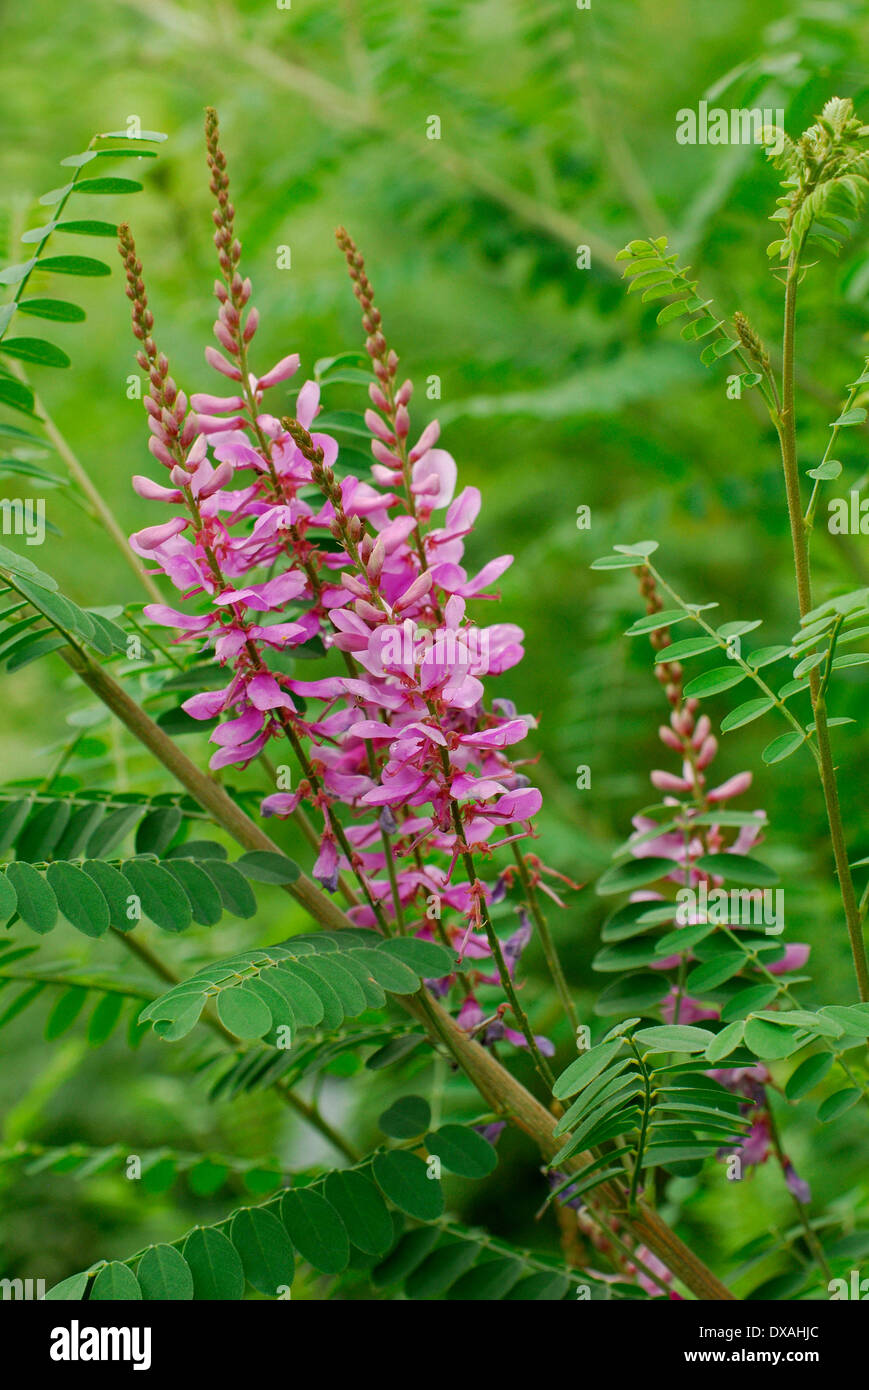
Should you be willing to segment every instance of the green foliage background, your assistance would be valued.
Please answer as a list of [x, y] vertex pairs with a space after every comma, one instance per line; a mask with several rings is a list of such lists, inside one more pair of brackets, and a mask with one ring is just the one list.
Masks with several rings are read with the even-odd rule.
[[[649, 796], [648, 774], [665, 756], [654, 734], [664, 710], [647, 646], [620, 636], [641, 608], [629, 575], [591, 575], [588, 563], [615, 543], [657, 537], [660, 567], [695, 601], [719, 600], [722, 619], [765, 617], [764, 641], [787, 640], [796, 619], [782, 483], [774, 435], [756, 400], [727, 401], [724, 368], [710, 371], [621, 286], [613, 254], [629, 237], [666, 234], [724, 313], [740, 307], [774, 347], [781, 290], [766, 268], [777, 175], [753, 147], [679, 147], [674, 113], [706, 96], [713, 105], [784, 108], [790, 133], [804, 129], [829, 95], [850, 96], [869, 118], [867, 5], [858, 1], [596, 0], [583, 12], [566, 0], [295, 1], [290, 10], [255, 0], [88, 0], [74, 6], [35, 0], [0, 10], [0, 254], [18, 260], [17, 235], [37, 222], [35, 198], [59, 182], [57, 160], [134, 115], [170, 137], [144, 172], [145, 192], [124, 202], [143, 261], [160, 344], [188, 390], [218, 390], [202, 356], [214, 315], [210, 208], [202, 140], [203, 106], [218, 106], [246, 259], [263, 322], [254, 347], [258, 365], [299, 349], [307, 373], [317, 357], [358, 346], [359, 324], [332, 228], [343, 222], [364, 251], [390, 338], [417, 384], [416, 422], [436, 410], [464, 482], [481, 486], [485, 504], [470, 559], [511, 551], [517, 560], [502, 582], [502, 617], [525, 628], [527, 659], [497, 689], [543, 719], [536, 738], [544, 859], [582, 883], [595, 878]], [[271, 1097], [212, 1105], [172, 1049], [149, 1037], [130, 1055], [120, 1035], [95, 1052], [77, 1029], [55, 1043], [41, 1041], [32, 1013], [6, 1026], [0, 1070], [0, 1144], [70, 1142], [276, 1155], [287, 1167], [334, 1156]], [[161, 1194], [111, 1176], [84, 1183], [23, 1173], [0, 1168], [2, 1273], [55, 1278], [221, 1214], [228, 1200], [193, 1197], [181, 1182]], [[71, 371], [37, 374], [36, 388], [127, 532], [159, 517], [130, 490], [130, 474], [152, 471], [141, 404], [125, 395], [135, 365], [119, 263], [111, 280], [83, 284], [88, 322], [52, 333], [74, 356]], [[810, 941], [820, 980], [813, 1003], [852, 998], [850, 965], [814, 769], [806, 756], [766, 770], [758, 760], [769, 726], [756, 724], [721, 741], [720, 777], [753, 767], [752, 805], [765, 805], [772, 820], [765, 853], [785, 880], [789, 939]], [[798, 347], [803, 468], [818, 461], [843, 388], [866, 354], [869, 251], [862, 233], [839, 262], [826, 258], [805, 284]], [[52, 658], [3, 683], [4, 780], [44, 777], [87, 703]], [[676, 1183], [669, 1211], [713, 1264], [754, 1234], [792, 1218], [772, 1164], [743, 1185]], [[48, 494], [47, 565], [79, 604], [139, 600], [135, 580], [109, 538], [58, 490]], [[453, 1207], [507, 1237], [556, 1248], [554, 1220], [533, 1221], [542, 1189], [530, 1148], [505, 1135], [500, 1169], [481, 1199], [468, 1184], [450, 1188]], [[786, 1118], [785, 1147], [819, 1199], [859, 1206], [865, 1174], [862, 1120], [819, 1130], [810, 1101]], [[864, 667], [840, 677], [833, 712], [858, 718], [836, 738], [853, 857], [866, 855]], [[589, 886], [551, 916], [582, 1017], [590, 1019], [600, 979], [589, 971], [603, 909]], [[157, 943], [180, 969], [299, 926], [276, 890], [266, 891], [261, 918]], [[159, 772], [108, 726], [95, 723], [90, 770], [74, 760], [67, 773], [144, 792], [164, 788]], [[869, 581], [866, 539], [837, 540], [820, 528], [814, 550], [817, 598]], [[366, 1143], [385, 1091], [329, 1079], [324, 1110]], [[567, 1060], [572, 1041], [533, 958], [525, 995]], [[847, 431], [841, 492], [865, 477], [865, 432]], [[443, 399], [435, 408], [421, 389], [429, 374], [441, 376]], [[327, 404], [359, 407], [353, 387], [340, 387]], [[591, 790], [575, 790], [575, 768], [591, 767]], [[576, 530], [578, 505], [591, 506], [592, 530]], [[441, 141], [424, 138], [430, 115], [441, 117]], [[292, 270], [276, 268], [279, 246], [291, 246]], [[81, 953], [112, 964], [114, 944]], [[591, 269], [575, 268], [581, 244], [592, 247]], [[51, 943], [74, 959], [78, 942]]]

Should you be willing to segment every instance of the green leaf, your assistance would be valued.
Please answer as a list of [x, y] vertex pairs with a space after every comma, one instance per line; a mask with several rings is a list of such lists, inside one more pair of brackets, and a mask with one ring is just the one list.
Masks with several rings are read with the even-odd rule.
[[460, 1240], [445, 1241], [426, 1258], [408, 1277], [405, 1284], [405, 1291], [408, 1298], [416, 1300], [433, 1300], [443, 1295], [474, 1263], [478, 1254], [478, 1248], [473, 1242]]
[[45, 934], [51, 931], [56, 924], [58, 908], [55, 896], [49, 884], [30, 864], [14, 861], [5, 868], [8, 879], [17, 896], [17, 909], [21, 918], [29, 928], [40, 934]]
[[54, 893], [61, 913], [71, 925], [87, 936], [96, 937], [103, 936], [110, 928], [110, 912], [108, 903], [94, 880], [76, 866], [61, 861], [48, 865], [46, 878]]
[[245, 919], [253, 917], [257, 910], [256, 899], [246, 880], [234, 866], [217, 859], [209, 859], [201, 862], [201, 866], [213, 881], [218, 890], [225, 910], [232, 915]]
[[107, 221], [90, 219], [74, 219], [62, 221], [56, 224], [56, 230], [74, 234], [96, 236], [117, 239], [118, 229], [116, 224]]
[[713, 651], [718, 651], [722, 650], [722, 644], [713, 636], [706, 635], [698, 637], [685, 639], [665, 647], [655, 655], [655, 663], [679, 661]]
[[164, 861], [163, 866], [176, 880], [185, 892], [190, 903], [193, 920], [201, 925], [209, 926], [216, 925], [222, 917], [223, 908], [219, 893], [212, 880], [199, 864], [191, 860], [178, 858]]
[[49, 858], [63, 835], [70, 818], [70, 807], [65, 801], [54, 801], [36, 808], [32, 816], [17, 838], [16, 847], [16, 854], [19, 859], [30, 863], [43, 861]]
[[182, 1252], [193, 1278], [193, 1296], [196, 1301], [226, 1300], [240, 1300], [244, 1294], [245, 1280], [241, 1259], [229, 1239], [215, 1228], [196, 1227], [187, 1237]]
[[684, 688], [684, 694], [688, 697], [694, 698], [707, 697], [724, 691], [740, 683], [746, 678], [746, 674], [741, 668], [731, 665], [714, 668], [691, 680]]
[[571, 1063], [559, 1076], [553, 1088], [553, 1096], [560, 1101], [579, 1092], [605, 1070], [623, 1046], [623, 1039], [619, 1038], [613, 1042], [593, 1047]]
[[729, 882], [750, 887], [768, 887], [779, 883], [779, 876], [777, 872], [765, 864], [749, 856], [726, 852], [701, 856], [696, 862], [696, 867], [705, 873], [721, 877]]
[[841, 462], [837, 460], [830, 460], [812, 469], [806, 470], [808, 476], [816, 480], [831, 480], [836, 478], [841, 474], [843, 466]]
[[272, 1024], [272, 1017], [268, 1006], [253, 992], [242, 987], [221, 991], [217, 996], [216, 1008], [220, 1020], [229, 1031], [241, 1039], [258, 1039], [271, 1030]]
[[83, 863], [82, 869], [97, 885], [109, 907], [110, 925], [119, 931], [127, 932], [134, 928], [138, 920], [136, 916], [128, 916], [128, 901], [132, 894], [131, 886], [123, 875], [113, 867], [98, 860], [88, 860]]
[[134, 859], [123, 862], [122, 870], [123, 874], [140, 900], [143, 914], [163, 930], [171, 932], [183, 931], [191, 924], [192, 914], [188, 898], [180, 885], [168, 871], [158, 864], [145, 859]]
[[443, 1214], [444, 1205], [442, 1190], [439, 1182], [433, 1178], [429, 1178], [427, 1165], [416, 1155], [400, 1150], [377, 1154], [373, 1159], [372, 1166], [373, 1175], [382, 1192], [394, 1205], [411, 1217], [423, 1221], [434, 1221]]
[[382, 1257], [391, 1247], [394, 1237], [393, 1221], [374, 1183], [357, 1171], [349, 1169], [331, 1172], [324, 1183], [325, 1196], [337, 1212], [343, 1222], [350, 1240], [355, 1247], [364, 1253]]
[[370, 432], [362, 415], [351, 411], [332, 411], [318, 415], [316, 422], [318, 432], [333, 433], [345, 433], [370, 439]]
[[444, 1168], [458, 1176], [470, 1179], [481, 1179], [492, 1173], [497, 1166], [498, 1159], [497, 1152], [491, 1143], [471, 1127], [457, 1124], [445, 1124], [437, 1130], [427, 1134], [425, 1141], [429, 1154], [439, 1157]]
[[103, 277], [111, 274], [110, 268], [106, 263], [94, 258], [75, 255], [59, 255], [42, 258], [39, 263], [40, 269], [57, 273], [86, 277]]
[[167, 1244], [156, 1244], [146, 1250], [137, 1267], [136, 1274], [143, 1298], [147, 1301], [188, 1301], [194, 1298], [194, 1283], [190, 1268], [180, 1253], [173, 1247]]
[[89, 1276], [87, 1272], [81, 1272], [62, 1280], [47, 1291], [44, 1300], [76, 1301], [82, 1299], [89, 1282]]
[[14, 842], [18, 835], [32, 808], [32, 801], [26, 800], [8, 802], [0, 808], [0, 852], [5, 853]]
[[13, 887], [4, 872], [0, 876], [0, 922], [7, 922], [16, 910], [17, 902], [17, 896]]
[[[805, 1010], [788, 1009], [780, 1011], [758, 1012], [756, 1016], [779, 1026], [809, 1030], [814, 1034], [821, 1037], [838, 1038], [843, 1035], [843, 1027], [831, 1017], [826, 1017], [823, 1012], [815, 1013]], [[869, 1033], [869, 1020], [867, 1020], [865, 1032]]]
[[791, 1055], [805, 1045], [806, 1039], [799, 1033], [755, 1017], [749, 1017], [746, 1022], [744, 1036], [745, 1045], [757, 1056], [766, 1059], [784, 1058]]
[[775, 984], [763, 984], [741, 989], [728, 1000], [722, 1009], [721, 1015], [722, 1021], [728, 1022], [736, 1018], [743, 1018], [756, 1009], [764, 1008], [777, 997], [779, 991]]
[[378, 1124], [383, 1133], [394, 1139], [409, 1139], [421, 1134], [427, 1129], [431, 1122], [431, 1112], [428, 1102], [422, 1097], [415, 1095], [409, 1095], [400, 1098], [379, 1116]]
[[66, 639], [58, 635], [44, 635], [40, 633], [35, 633], [21, 639], [5, 651], [6, 669], [11, 673], [53, 651], [68, 645]]
[[705, 921], [678, 928], [657, 940], [655, 944], [655, 956], [664, 956], [691, 951], [698, 944], [714, 931], [717, 924], [712, 921]]
[[774, 707], [775, 701], [767, 696], [745, 702], [734, 709], [723, 718], [720, 726], [722, 733], [742, 727], [767, 712]]
[[611, 570], [629, 568], [635, 568], [643, 564], [643, 557], [632, 557], [624, 555], [608, 555], [595, 560], [589, 567], [594, 570]]
[[141, 1300], [142, 1294], [138, 1281], [133, 1273], [126, 1265], [116, 1261], [112, 1261], [101, 1268], [94, 1279], [90, 1294], [90, 1301], [108, 1301]]
[[696, 992], [701, 996], [715, 989], [723, 983], [730, 979], [747, 965], [747, 957], [743, 951], [729, 951], [718, 955], [690, 971], [685, 981], [685, 987], [690, 992]]
[[601, 1017], [629, 1013], [646, 1013], [662, 1000], [668, 992], [669, 982], [662, 972], [642, 971], [617, 981], [599, 994], [594, 1006], [594, 1012]]
[[124, 839], [131, 828], [140, 818], [142, 811], [141, 805], [131, 805], [110, 812], [94, 832], [86, 847], [87, 856], [92, 859], [99, 859], [110, 854]]
[[596, 892], [601, 896], [633, 890], [672, 873], [675, 860], [654, 856], [637, 859], [630, 859], [619, 865], [614, 865], [603, 874], [596, 884]]
[[419, 979], [415, 971], [395, 959], [391, 958], [379, 949], [359, 952], [358, 957], [375, 981], [384, 989], [391, 993], [404, 994], [414, 993], [419, 988]]
[[784, 1091], [788, 1100], [796, 1101], [802, 1098], [826, 1077], [833, 1064], [833, 1056], [831, 1052], [819, 1052], [808, 1057], [795, 1069], [785, 1085]]
[[869, 653], [848, 653], [835, 657], [832, 663], [832, 670], [838, 670], [863, 665], [869, 663]]
[[339, 1214], [329, 1201], [319, 1193], [308, 1188], [287, 1191], [281, 1200], [281, 1218], [299, 1255], [315, 1268], [327, 1274], [338, 1274], [347, 1266], [350, 1250], [347, 1231]]
[[563, 1301], [571, 1282], [565, 1275], [554, 1270], [550, 1272], [538, 1272], [519, 1282], [506, 1296], [507, 1300], [526, 1301]]
[[0, 349], [5, 355], [31, 363], [62, 368], [71, 366], [71, 360], [66, 352], [43, 339], [27, 337], [20, 337], [11, 339], [4, 339], [0, 345]]
[[122, 177], [108, 176], [79, 179], [74, 186], [76, 194], [82, 193], [86, 194], [101, 195], [107, 194], [116, 195], [142, 191], [143, 185], [137, 181]]
[[177, 807], [160, 807], [148, 813], [138, 826], [135, 838], [135, 850], [138, 855], [150, 854], [161, 856], [168, 847], [182, 822], [182, 811]]
[[46, 1025], [45, 1036], [46, 1040], [53, 1041], [71, 1027], [80, 1013], [88, 997], [88, 990], [84, 988], [75, 986], [63, 991], [54, 1006], [50, 1014]]
[[728, 1056], [741, 1043], [744, 1030], [744, 1023], [741, 1019], [731, 1023], [718, 1033], [708, 1045], [705, 1051], [705, 1056], [708, 1061], [715, 1063]]
[[828, 1123], [846, 1112], [860, 1101], [862, 1093], [858, 1088], [846, 1088], [827, 1097], [818, 1107], [817, 1118], [820, 1123]]
[[90, 1046], [100, 1046], [108, 1039], [117, 1024], [124, 1005], [124, 996], [120, 994], [110, 993], [103, 995], [96, 1006], [88, 1024], [87, 1035], [87, 1040]]
[[774, 663], [790, 653], [790, 648], [782, 645], [774, 645], [760, 648], [751, 653], [745, 658], [748, 665], [755, 671]]
[[656, 1051], [693, 1053], [702, 1052], [713, 1040], [714, 1035], [707, 1029], [683, 1025], [663, 1025], [640, 1030], [634, 1035], [637, 1042]]
[[276, 1297], [280, 1286], [292, 1284], [295, 1265], [293, 1245], [284, 1225], [271, 1211], [257, 1208], [247, 1208], [238, 1212], [233, 1219], [230, 1228], [230, 1240], [241, 1258], [245, 1276], [252, 1287], [265, 1296]]
[[325, 1020], [325, 1008], [321, 996], [303, 979], [288, 970], [278, 969], [270, 973], [269, 983], [286, 998], [299, 1024], [308, 1027], [315, 1027]]
[[268, 851], [252, 851], [241, 855], [234, 865], [246, 878], [265, 883], [282, 884], [293, 882], [299, 877], [301, 871], [298, 865], [293, 861], [280, 854]]
[[65, 829], [56, 846], [57, 859], [68, 860], [80, 857], [97, 824], [101, 821], [105, 813], [105, 808], [97, 802], [73, 811]]
[[861, 1037], [869, 1035], [869, 1005], [863, 1003], [851, 1005], [838, 1005], [824, 1006], [820, 1012], [820, 1017], [826, 1016], [850, 1035]]
[[34, 409], [34, 396], [32, 390], [22, 383], [10, 378], [0, 377], [0, 403], [28, 414], [32, 414]]
[[481, 1262], [462, 1276], [448, 1291], [448, 1299], [458, 1301], [499, 1301], [515, 1286], [524, 1273], [524, 1266], [517, 1260], [509, 1258], [496, 1258]]
[[404, 1281], [412, 1270], [422, 1262], [438, 1242], [441, 1232], [436, 1228], [421, 1228], [409, 1232], [402, 1236], [395, 1248], [387, 1258], [372, 1271], [371, 1279], [375, 1288], [384, 1287]]
[[805, 741], [804, 736], [796, 730], [779, 736], [772, 740], [763, 750], [761, 756], [763, 761], [767, 764], [774, 764], [792, 755]]
[[455, 967], [455, 954], [440, 945], [412, 937], [388, 939], [378, 947], [378, 953], [397, 960], [410, 968], [419, 978], [441, 978], [453, 971]]
[[867, 418], [867, 409], [860, 407], [845, 411], [835, 422], [830, 422], [831, 428], [836, 427], [845, 427], [858, 424], [862, 424]]
[[649, 614], [637, 620], [624, 634], [630, 636], [646, 634], [664, 627], [668, 627], [678, 622], [689, 618], [690, 614], [681, 609], [671, 609]]
[[656, 960], [656, 943], [652, 940], [629, 940], [623, 942], [606, 945], [593, 958], [592, 969], [598, 972], [618, 973], [641, 966], [649, 965]]

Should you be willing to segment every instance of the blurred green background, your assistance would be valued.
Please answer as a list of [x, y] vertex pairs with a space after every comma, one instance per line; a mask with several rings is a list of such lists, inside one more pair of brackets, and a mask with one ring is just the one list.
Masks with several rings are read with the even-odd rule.
[[[763, 617], [762, 642], [786, 641], [796, 625], [790, 549], [776, 440], [758, 399], [727, 400], [724, 368], [707, 371], [673, 328], [657, 330], [652, 307], [627, 299], [613, 255], [631, 237], [666, 233], [724, 314], [742, 308], [776, 353], [781, 293], [765, 258], [778, 176], [754, 147], [681, 147], [674, 140], [676, 110], [698, 103], [783, 109], [792, 135], [805, 128], [829, 95], [850, 96], [867, 117], [867, 5], [851, 1], [593, 0], [588, 12], [553, 0], [295, 0], [290, 9], [251, 0], [86, 0], [76, 5], [0, 5], [0, 253], [18, 261], [17, 236], [41, 220], [35, 199], [61, 181], [57, 162], [132, 117], [170, 137], [141, 173], [146, 190], [123, 203], [92, 199], [93, 215], [130, 219], [143, 261], [158, 341], [185, 390], [219, 390], [202, 357], [214, 316], [210, 204], [202, 141], [203, 107], [218, 106], [247, 271], [263, 318], [253, 357], [258, 368], [296, 350], [308, 375], [317, 358], [359, 346], [358, 315], [332, 231], [343, 222], [364, 251], [390, 340], [416, 384], [414, 425], [437, 413], [463, 483], [481, 486], [485, 502], [468, 560], [512, 551], [500, 616], [525, 628], [527, 660], [492, 686], [542, 721], [535, 737], [544, 859], [579, 882], [593, 880], [650, 795], [649, 769], [670, 764], [654, 733], [665, 712], [646, 643], [621, 636], [641, 609], [630, 573], [593, 575], [588, 564], [616, 543], [656, 537], [661, 568], [690, 599], [720, 602], [722, 619]], [[334, 1156], [269, 1098], [211, 1105], [174, 1050], [148, 1038], [130, 1055], [121, 1037], [90, 1051], [80, 1028], [54, 1044], [40, 1039], [33, 1010], [2, 1031], [0, 1144], [86, 1142], [277, 1155], [288, 1165]], [[88, 322], [50, 333], [74, 357], [71, 371], [34, 374], [43, 402], [126, 531], [160, 517], [130, 489], [130, 474], [153, 472], [140, 401], [127, 399], [127, 378], [136, 371], [119, 263], [110, 280], [70, 283]], [[0, 1170], [2, 1271], [56, 1279], [98, 1257], [121, 1254], [227, 1209], [227, 1198], [194, 1198], [181, 1183], [161, 1194], [109, 1177], [86, 1183], [23, 1174], [21, 1165]], [[808, 756], [765, 769], [758, 758], [771, 726], [763, 720], [721, 741], [720, 778], [750, 766], [756, 783], [741, 806], [765, 806], [772, 820], [765, 853], [785, 880], [789, 939], [810, 941], [819, 982], [806, 993], [815, 1003], [852, 999], [850, 965], [814, 769]], [[839, 261], [824, 257], [803, 288], [798, 346], [802, 467], [818, 462], [839, 400], [868, 351], [869, 252], [862, 232]], [[78, 719], [90, 720], [88, 701], [52, 658], [3, 683], [4, 779], [42, 778]], [[140, 601], [136, 580], [108, 536], [59, 488], [47, 495], [52, 534], [38, 558], [80, 604]], [[772, 1165], [753, 1176], [757, 1201], [723, 1182], [677, 1184], [669, 1212], [714, 1263], [754, 1233], [792, 1218]], [[784, 1118], [786, 1147], [820, 1202], [862, 1200], [864, 1128], [857, 1118], [820, 1130], [810, 1102]], [[505, 1235], [547, 1247], [558, 1243], [553, 1222], [533, 1223], [541, 1192], [533, 1155], [518, 1140], [504, 1140], [504, 1163], [483, 1199], [457, 1185], [453, 1205]], [[845, 819], [855, 857], [865, 856], [866, 677], [858, 669], [839, 678], [833, 712], [858, 722], [835, 733]], [[262, 918], [168, 941], [143, 928], [177, 968], [299, 927], [278, 895], [264, 891]], [[602, 982], [590, 971], [604, 905], [587, 886], [552, 921], [583, 1018]], [[108, 724], [93, 724], [103, 758], [66, 769], [92, 784], [156, 791], [167, 784]], [[817, 597], [869, 582], [866, 538], [834, 539], [821, 525], [813, 548]], [[324, 1109], [369, 1140], [382, 1092], [330, 1079]], [[571, 1043], [532, 957], [527, 996], [568, 1057]], [[865, 432], [845, 432], [841, 494], [864, 476]], [[52, 955], [109, 963], [116, 946], [49, 942]], [[358, 388], [337, 387], [327, 407], [362, 408]], [[424, 381], [440, 377], [441, 402], [425, 400]], [[575, 790], [577, 766], [591, 768], [591, 788]], [[576, 529], [579, 505], [591, 507], [591, 530]], [[425, 138], [430, 117], [439, 116], [441, 139]], [[3, 480], [2, 495], [21, 495], [20, 480]], [[277, 268], [282, 246], [291, 247], [292, 269]], [[590, 268], [576, 268], [580, 246], [591, 248]], [[204, 761], [204, 739], [184, 744]]]

